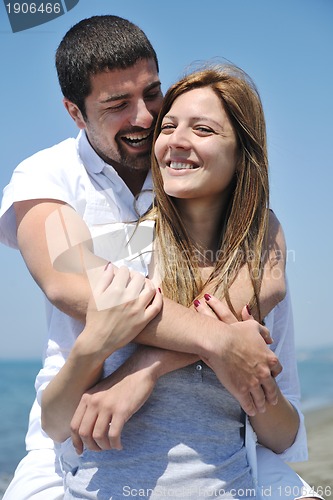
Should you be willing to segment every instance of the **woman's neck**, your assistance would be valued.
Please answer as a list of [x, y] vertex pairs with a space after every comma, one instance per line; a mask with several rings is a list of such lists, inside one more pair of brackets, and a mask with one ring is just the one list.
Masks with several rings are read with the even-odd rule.
[[178, 199], [176, 202], [182, 215], [182, 219], [188, 233], [194, 243], [198, 245], [199, 248], [209, 252], [207, 255], [211, 255], [218, 250], [218, 246], [220, 238], [220, 232], [218, 229], [221, 222], [221, 217], [226, 203], [221, 203], [221, 199], [212, 200], [211, 198], [207, 200], [187, 199]]

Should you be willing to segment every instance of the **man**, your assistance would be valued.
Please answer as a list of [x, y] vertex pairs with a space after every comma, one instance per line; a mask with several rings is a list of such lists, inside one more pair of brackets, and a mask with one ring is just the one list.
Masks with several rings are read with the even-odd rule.
[[[113, 16], [97, 16], [77, 23], [66, 35], [57, 50], [56, 61], [59, 80], [64, 97], [64, 105], [80, 130], [77, 140], [69, 139], [24, 161], [16, 170], [10, 184], [5, 188], [0, 221], [0, 239], [5, 243], [19, 248], [32, 275], [46, 296], [49, 331], [49, 337], [44, 365], [35, 382], [38, 395], [62, 365], [75, 339], [82, 330], [90, 289], [86, 270], [97, 268], [112, 256], [115, 229], [119, 223], [135, 221], [138, 215], [145, 212], [151, 203], [151, 180], [149, 172], [150, 145], [155, 121], [162, 99], [156, 54], [143, 32], [129, 21]], [[143, 356], [157, 357], [174, 368], [182, 355], [167, 350], [185, 352], [189, 362], [203, 358], [207, 359], [221, 381], [234, 395], [248, 414], [264, 410], [266, 402], [273, 403], [276, 397], [276, 386], [273, 378], [281, 369], [277, 358], [265, 345], [259, 334], [267, 335], [266, 329], [253, 321], [229, 326], [165, 300], [163, 311], [136, 339], [141, 343], [161, 347], [166, 350], [142, 349]], [[14, 479], [3, 498], [10, 500], [62, 498], [63, 493], [61, 473], [55, 466], [53, 443], [41, 430], [39, 402], [34, 401], [26, 441], [28, 453], [19, 466]], [[58, 232], [55, 239], [63, 250], [67, 246], [80, 250], [83, 263], [82, 267], [71, 267], [62, 272], [53, 265], [59, 252], [49, 247], [50, 236], [47, 232], [50, 220], [55, 220], [54, 231], [58, 226], [63, 232], [64, 245]], [[109, 236], [110, 244], [106, 252], [104, 234]], [[273, 305], [263, 302], [268, 311]], [[95, 248], [89, 244], [91, 234]], [[240, 299], [244, 304], [245, 296]]]

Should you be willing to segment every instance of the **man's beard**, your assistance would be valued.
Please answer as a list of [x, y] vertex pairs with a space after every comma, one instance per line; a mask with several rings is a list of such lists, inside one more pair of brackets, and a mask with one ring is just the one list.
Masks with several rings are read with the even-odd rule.
[[120, 149], [120, 159], [119, 163], [126, 168], [136, 170], [144, 171], [144, 170], [148, 171], [150, 167], [151, 157], [150, 152], [145, 153], [140, 155], [136, 154], [128, 154], [128, 152]]

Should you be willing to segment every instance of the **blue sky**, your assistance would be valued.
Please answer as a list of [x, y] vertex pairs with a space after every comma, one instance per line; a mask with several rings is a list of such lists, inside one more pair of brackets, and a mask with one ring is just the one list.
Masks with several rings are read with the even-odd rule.
[[[183, 70], [193, 62], [225, 58], [246, 70], [257, 84], [264, 104], [268, 131], [272, 206], [283, 225], [288, 243], [288, 273], [294, 307], [297, 349], [328, 345], [333, 346], [333, 338], [329, 314], [331, 306], [330, 291], [333, 274], [330, 266], [333, 243], [331, 220], [333, 215], [332, 188], [333, 180], [332, 127], [333, 105], [332, 92], [333, 70], [333, 2], [328, 0], [212, 0], [205, 2], [194, 0], [170, 0], [166, 2], [127, 0], [81, 0], [71, 11], [44, 25], [13, 34], [5, 10], [4, 3], [0, 3], [0, 48], [1, 72], [0, 87], [2, 132], [0, 136], [1, 145], [0, 190], [8, 183], [13, 169], [21, 160], [39, 150], [76, 134], [76, 129], [63, 107], [54, 67], [54, 53], [62, 37], [71, 26], [83, 18], [98, 14], [115, 14], [129, 19], [143, 28], [156, 49], [160, 63], [160, 73], [164, 90], [182, 75]], [[0, 304], [1, 336], [0, 358], [27, 357], [40, 358], [46, 327], [42, 295], [25, 268], [19, 252], [0, 245], [1, 300]]]

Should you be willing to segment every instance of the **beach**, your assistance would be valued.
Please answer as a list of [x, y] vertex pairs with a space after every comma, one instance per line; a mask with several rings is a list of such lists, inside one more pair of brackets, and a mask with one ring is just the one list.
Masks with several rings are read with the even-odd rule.
[[291, 464], [292, 468], [298, 472], [310, 485], [315, 487], [320, 494], [327, 500], [333, 499], [333, 406], [312, 410], [305, 413], [305, 421], [308, 438], [309, 460], [306, 462]]

